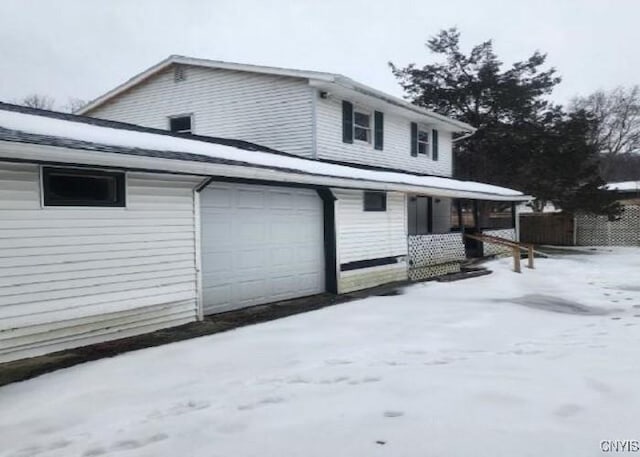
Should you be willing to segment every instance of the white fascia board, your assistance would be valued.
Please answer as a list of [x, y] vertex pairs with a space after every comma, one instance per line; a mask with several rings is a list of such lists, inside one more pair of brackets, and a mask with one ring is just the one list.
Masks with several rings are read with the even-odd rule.
[[187, 174], [199, 176], [214, 176], [230, 178], [249, 179], [353, 189], [395, 191], [399, 192], [423, 194], [446, 198], [461, 198], [496, 201], [531, 201], [531, 196], [508, 196], [497, 194], [432, 187], [389, 182], [383, 182], [318, 175], [266, 168], [252, 167], [248, 165], [233, 165], [160, 158], [127, 154], [64, 148], [64, 147], [4, 141], [0, 141], [0, 160], [15, 160], [67, 164], [77, 164], [161, 172]]
[[81, 115], [85, 115], [105, 102], [110, 99], [138, 84], [172, 64], [173, 64], [172, 55], [149, 68], [137, 74], [118, 86], [102, 95], [92, 100], [86, 105], [72, 114]]
[[356, 82], [344, 77], [339, 77], [334, 81], [322, 81], [310, 79], [309, 84], [313, 87], [350, 99], [359, 99], [372, 104], [377, 104], [382, 107], [391, 105], [394, 109], [396, 113], [412, 118], [417, 121], [436, 125], [444, 129], [454, 132], [465, 132], [472, 135], [477, 129], [468, 124], [436, 113], [419, 107], [401, 99]]

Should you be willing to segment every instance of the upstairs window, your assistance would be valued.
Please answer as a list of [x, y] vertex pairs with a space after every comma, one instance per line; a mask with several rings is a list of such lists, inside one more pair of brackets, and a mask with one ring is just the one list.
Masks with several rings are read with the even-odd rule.
[[380, 111], [368, 111], [361, 108], [359, 109], [355, 108], [351, 102], [344, 100], [342, 102], [342, 142], [352, 144], [356, 140], [364, 143], [373, 144], [374, 150], [383, 150], [384, 146], [384, 114]]
[[43, 200], [44, 206], [76, 206], [99, 207], [125, 207], [125, 174], [121, 172], [109, 172], [93, 170], [66, 168], [42, 167]]
[[420, 129], [418, 131], [417, 137], [418, 153], [426, 155], [429, 153], [429, 131]]
[[359, 141], [370, 143], [371, 141], [371, 115], [362, 111], [354, 110], [354, 138]]
[[192, 134], [192, 115], [185, 115], [183, 116], [175, 116], [169, 118], [169, 131], [177, 133], [185, 133]]
[[386, 211], [386, 193], [384, 192], [364, 191], [364, 211], [375, 211], [382, 212]]

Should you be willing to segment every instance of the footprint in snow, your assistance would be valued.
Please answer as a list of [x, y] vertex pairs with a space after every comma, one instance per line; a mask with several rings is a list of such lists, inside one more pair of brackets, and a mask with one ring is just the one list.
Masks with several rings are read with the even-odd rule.
[[158, 411], [153, 413], [148, 416], [151, 419], [160, 419], [169, 416], [177, 416], [196, 411], [208, 408], [210, 407], [210, 402], [206, 401], [197, 401], [191, 400], [184, 403], [179, 403], [164, 411]]
[[357, 385], [365, 383], [373, 383], [381, 381], [382, 377], [364, 377], [364, 378], [352, 380], [348, 382], [351, 385]]
[[575, 415], [581, 412], [584, 409], [580, 406], [575, 404], [563, 404], [554, 411], [554, 414], [559, 417], [567, 418]]
[[383, 416], [386, 417], [391, 418], [400, 417], [404, 415], [404, 412], [400, 411], [388, 410], [383, 413]]
[[349, 360], [343, 359], [327, 359], [329, 360], [325, 360], [325, 364], [330, 365], [346, 365], [351, 364], [354, 362]]
[[267, 397], [257, 402], [238, 406], [237, 409], [240, 410], [251, 410], [259, 407], [264, 406], [271, 404], [276, 404], [285, 402], [285, 399], [282, 397]]
[[142, 440], [122, 440], [115, 443], [110, 447], [110, 450], [128, 450], [141, 448], [153, 443], [165, 440], [168, 438], [168, 435], [164, 433], [159, 433]]
[[22, 449], [15, 453], [10, 456], [13, 457], [28, 457], [35, 456], [42, 453], [46, 451], [52, 451], [64, 448], [73, 443], [67, 440], [62, 440], [58, 440], [44, 446], [32, 446]]
[[341, 376], [339, 377], [331, 378], [327, 379], [323, 379], [319, 381], [319, 384], [333, 384], [343, 382], [349, 380], [349, 378], [345, 376]]

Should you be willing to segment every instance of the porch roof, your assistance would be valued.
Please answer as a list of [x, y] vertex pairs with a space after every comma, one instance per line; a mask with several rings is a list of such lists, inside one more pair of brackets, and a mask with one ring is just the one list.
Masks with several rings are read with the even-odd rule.
[[200, 175], [294, 183], [310, 185], [420, 193], [444, 197], [510, 201], [527, 201], [530, 197], [511, 189], [476, 182], [390, 171], [367, 169], [355, 166], [330, 163], [295, 156], [243, 141], [179, 134], [122, 123], [27, 108], [0, 103], [0, 159], [91, 165]]

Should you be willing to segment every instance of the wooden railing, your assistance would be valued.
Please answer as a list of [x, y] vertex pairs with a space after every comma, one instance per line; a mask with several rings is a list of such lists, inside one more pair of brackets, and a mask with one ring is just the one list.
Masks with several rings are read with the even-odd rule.
[[514, 261], [514, 271], [521, 274], [520, 257], [520, 251], [527, 251], [528, 262], [527, 267], [533, 270], [534, 266], [534, 247], [532, 244], [522, 243], [504, 238], [483, 234], [469, 234], [465, 233], [464, 236], [468, 238], [480, 241], [487, 243], [491, 243], [511, 248]]

